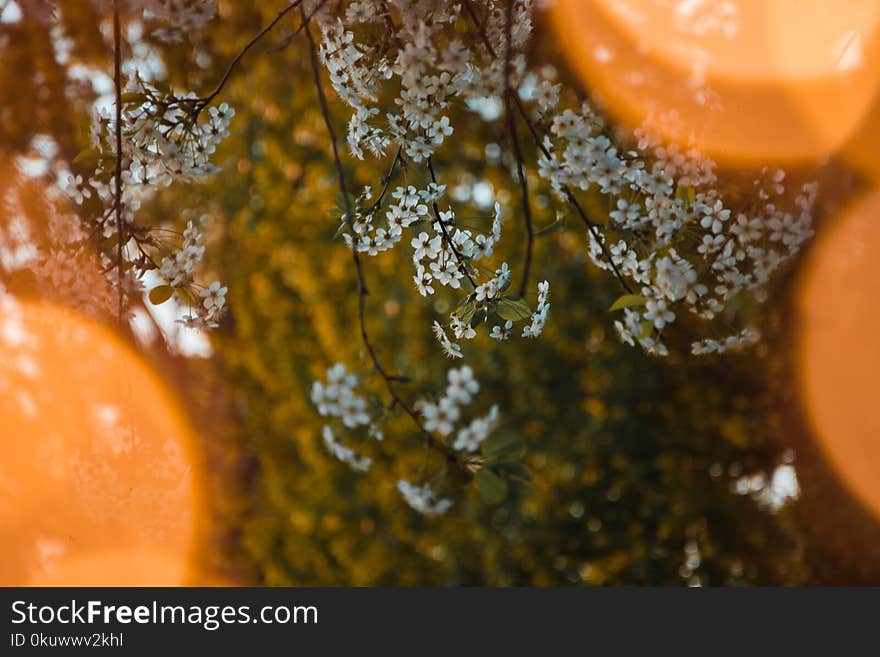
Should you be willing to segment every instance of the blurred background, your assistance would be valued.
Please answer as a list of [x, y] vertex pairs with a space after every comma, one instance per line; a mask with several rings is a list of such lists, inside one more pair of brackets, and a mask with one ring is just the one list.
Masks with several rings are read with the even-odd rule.
[[[608, 309], [620, 293], [615, 280], [588, 262], [583, 231], [574, 221], [538, 240], [533, 271], [553, 284], [553, 309], [544, 338], [476, 349], [467, 355], [486, 397], [503, 408], [502, 432], [516, 441], [533, 480], [488, 506], [467, 480], [451, 472], [435, 485], [456, 502], [446, 516], [426, 517], [410, 511], [395, 488], [396, 480], [441, 467], [403, 419], [390, 419], [384, 442], [358, 446], [376, 461], [367, 476], [354, 473], [327, 453], [320, 436], [322, 421], [308, 399], [309, 386], [337, 361], [355, 368], [371, 391], [380, 390], [359, 344], [355, 279], [349, 252], [335, 236], [336, 177], [304, 44], [285, 23], [253, 50], [222, 92], [237, 114], [213, 161], [223, 170], [199, 185], [174, 185], [143, 203], [136, 221], [181, 229], [192, 216], [207, 214], [207, 270], [228, 286], [229, 313], [209, 336], [175, 323], [174, 303], [135, 305], [133, 322], [121, 332], [97, 311], [90, 320], [51, 308], [81, 306], [61, 284], [47, 286], [28, 264], [33, 250], [52, 250], [53, 203], [62, 170], [77, 172], [76, 156], [87, 144], [91, 107], [113, 107], [108, 15], [86, 1], [0, 0], [0, 250], [0, 276], [8, 296], [25, 301], [0, 305], [0, 433], [6, 466], [0, 465], [0, 549], [9, 565], [0, 567], [0, 584], [90, 582], [115, 564], [152, 582], [282, 585], [880, 585], [880, 437], [876, 424], [878, 279], [870, 247], [880, 244], [874, 182], [878, 168], [873, 30], [857, 36], [863, 63], [846, 96], [830, 94], [819, 63], [805, 91], [803, 77], [765, 61], [760, 73], [721, 71], [730, 93], [753, 99], [758, 84], [769, 123], [791, 131], [771, 144], [749, 118], [759, 110], [731, 101], [753, 133], [720, 134], [705, 143], [733, 174], [751, 171], [751, 158], [805, 172], [821, 181], [817, 237], [802, 257], [770, 285], [767, 302], [753, 309], [765, 338], [755, 347], [736, 354], [690, 357], [688, 335], [670, 337], [671, 356], [656, 359], [618, 343]], [[603, 105], [612, 121], [640, 123], [643, 112], [623, 90], [632, 70], [597, 69], [596, 61], [692, 82], [662, 45], [644, 50], [611, 10], [597, 38], [593, 16], [539, 14], [530, 59], [554, 67], [561, 82]], [[403, 388], [411, 400], [442, 384], [448, 364], [439, 356], [429, 325], [453, 300], [440, 294], [427, 303], [412, 288], [407, 254], [393, 251], [366, 261], [370, 330], [384, 360], [413, 381]], [[136, 20], [126, 23], [126, 63], [176, 88], [210, 91], [242, 47], [285, 4], [222, 1], [218, 17], [199, 34], [170, 45], [158, 42]], [[434, 160], [462, 216], [487, 214], [496, 200], [513, 214], [519, 208], [499, 111], [460, 109], [462, 130]], [[857, 2], [839, 26], [800, 25], [795, 3], [780, 2], [774, 25], [802, 35], [814, 30], [875, 29], [878, 6]], [[110, 442], [72, 448], [51, 438], [93, 417]], [[559, 208], [530, 166], [538, 226], [553, 225]], [[135, 429], [123, 439], [116, 411], [96, 407], [101, 388], [119, 393], [119, 380], [129, 386], [121, 423]], [[359, 164], [345, 155], [355, 185], [372, 184], [386, 163]], [[66, 281], [100, 294], [81, 262]], [[509, 220], [505, 242], [517, 252], [522, 228]], [[803, 43], [775, 43], [769, 27], [762, 31], [779, 52], [798, 53]], [[349, 114], [332, 101], [332, 119], [341, 131]], [[630, 48], [644, 60], [607, 56]], [[701, 82], [712, 82], [712, 66], [703, 66]], [[171, 553], [158, 556], [147, 545], [160, 544]], [[91, 535], [71, 537], [91, 522]], [[781, 110], [773, 95], [792, 101]]]

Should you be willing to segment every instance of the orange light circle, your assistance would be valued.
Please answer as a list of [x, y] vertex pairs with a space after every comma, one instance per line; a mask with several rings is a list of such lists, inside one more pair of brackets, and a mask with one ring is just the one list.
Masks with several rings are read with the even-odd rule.
[[880, 323], [880, 270], [877, 266], [876, 254], [880, 248], [880, 192], [875, 192], [851, 206], [829, 226], [814, 247], [798, 295], [798, 308], [801, 327], [798, 346], [799, 364], [799, 381], [806, 410], [815, 435], [835, 470], [858, 499], [880, 517], [880, 415], [877, 411], [878, 387], [880, 380], [880, 342], [876, 337], [876, 328]]
[[0, 435], [0, 584], [105, 585], [176, 585], [188, 582], [190, 557], [195, 547], [198, 519], [203, 516], [194, 436], [176, 402], [152, 370], [112, 330], [69, 309], [42, 302], [19, 300], [8, 296], [0, 298]]
[[880, 84], [880, 0], [555, 0], [552, 20], [571, 64], [616, 120], [632, 130], [649, 121], [662, 138], [687, 145], [692, 137], [699, 149], [717, 161], [732, 165], [790, 164], [816, 161], [839, 149], [866, 116]]

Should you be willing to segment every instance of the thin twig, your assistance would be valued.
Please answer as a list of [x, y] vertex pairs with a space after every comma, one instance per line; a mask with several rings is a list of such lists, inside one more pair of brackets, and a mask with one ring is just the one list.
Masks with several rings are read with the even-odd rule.
[[517, 93], [511, 86], [512, 30], [512, 18], [513, 0], [507, 0], [505, 33], [506, 39], [505, 68], [505, 115], [507, 127], [517, 165], [517, 170], [521, 191], [521, 200], [527, 236], [527, 240], [524, 265], [519, 290], [519, 296], [523, 298], [528, 284], [532, 260], [534, 244], [534, 232], [528, 185], [523, 155], [517, 132], [512, 103], [512, 97]]
[[[596, 224], [589, 217], [568, 185], [561, 188], [566, 198], [575, 209], [578, 215], [585, 224], [588, 230], [599, 245], [603, 255], [611, 267], [614, 274], [624, 289], [629, 293], [633, 291], [627, 279], [623, 276], [606, 246]], [[520, 98], [514, 93], [511, 97], [518, 111], [529, 130], [537, 146], [548, 160], [551, 156], [535, 126], [524, 107]], [[495, 51], [482, 24], [479, 20], [471, 0], [462, 0], [466, 11], [474, 23], [490, 55], [494, 58], [496, 57]]]
[[301, 5], [302, 0], [294, 0], [279, 12], [271, 22], [251, 39], [230, 63], [223, 77], [213, 91], [207, 96], [201, 99], [201, 106], [203, 107], [210, 103], [221, 91], [229, 79], [232, 73], [245, 54], [261, 39], [272, 30], [277, 23], [290, 11]]
[[124, 229], [122, 221], [122, 124], [122, 92], [121, 69], [121, 31], [119, 5], [119, 0], [114, 0], [113, 15], [114, 61], [115, 117], [115, 146], [116, 150], [115, 169], [114, 202], [117, 233], [118, 308], [118, 322], [121, 328], [123, 322], [123, 314], [124, 294], [123, 290], [124, 244]]
[[[272, 54], [285, 50], [303, 30], [308, 23], [304, 22], [293, 32], [286, 37], [283, 42], [276, 47], [268, 50], [267, 53]], [[327, 4], [328, 0], [321, 0], [307, 16], [308, 21], [309, 21]]]
[[402, 147], [399, 147], [397, 151], [390, 167], [383, 180], [383, 187], [379, 196], [374, 203], [370, 206], [369, 213], [375, 212], [381, 205], [390, 188], [394, 173], [397, 165], [403, 161]]
[[[600, 247], [603, 254], [623, 288], [629, 293], [633, 292], [629, 283], [619, 270], [611, 254], [608, 250], [596, 225], [586, 213], [569, 186], [565, 185], [562, 189], [565, 196], [575, 209]], [[513, 98], [518, 110], [529, 129], [536, 144], [546, 158], [551, 159], [551, 154], [543, 142], [537, 129], [529, 118], [527, 113], [519, 98]]]
[[464, 0], [464, 5], [467, 12], [477, 28], [479, 34], [483, 40], [491, 57], [496, 59], [496, 54], [485, 30], [484, 24], [480, 21], [475, 9], [471, 0]]
[[[437, 451], [449, 462], [457, 464], [461, 463], [459, 456], [445, 444], [437, 439], [425, 428], [419, 415], [397, 392], [395, 384], [396, 377], [389, 374], [383, 366], [369, 337], [366, 326], [366, 298], [368, 294], [362, 263], [357, 248], [357, 242], [353, 241], [352, 252], [357, 274], [358, 292], [358, 315], [361, 338], [374, 369], [382, 379], [394, 405], [402, 409], [411, 419], [423, 436], [428, 447]], [[340, 190], [343, 196], [346, 212], [346, 221], [351, 229], [354, 219], [343, 167], [339, 153], [336, 133], [333, 127], [326, 98], [321, 80], [319, 62], [316, 44], [308, 26], [308, 18], [300, 7], [303, 20], [303, 30], [308, 41], [312, 71], [324, 121], [330, 137], [334, 162], [337, 173]]]
[[[458, 269], [463, 273], [473, 288], [479, 287], [471, 274], [464, 258], [458, 250], [451, 238], [441, 217], [437, 201], [432, 201], [432, 208], [436, 220], [440, 227], [444, 240], [452, 252], [457, 262]], [[427, 160], [427, 164], [432, 182], [437, 185], [437, 178], [430, 156]]]

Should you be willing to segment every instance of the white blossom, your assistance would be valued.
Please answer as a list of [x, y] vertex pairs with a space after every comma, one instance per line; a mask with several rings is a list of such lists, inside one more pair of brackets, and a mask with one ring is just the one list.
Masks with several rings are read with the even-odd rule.
[[428, 486], [419, 486], [411, 483], [405, 480], [398, 480], [397, 487], [404, 499], [412, 508], [420, 513], [427, 515], [441, 515], [447, 512], [452, 505], [452, 500], [444, 498], [438, 498], [433, 490]]
[[474, 419], [468, 426], [459, 430], [453, 445], [453, 449], [469, 452], [473, 452], [477, 451], [482, 443], [491, 433], [497, 425], [500, 415], [497, 405], [492, 407], [488, 415]]
[[322, 430], [322, 437], [326, 447], [331, 454], [342, 462], [347, 463], [354, 471], [364, 472], [368, 470], [372, 462], [370, 458], [359, 455], [353, 450], [337, 441], [330, 427], [325, 425]]

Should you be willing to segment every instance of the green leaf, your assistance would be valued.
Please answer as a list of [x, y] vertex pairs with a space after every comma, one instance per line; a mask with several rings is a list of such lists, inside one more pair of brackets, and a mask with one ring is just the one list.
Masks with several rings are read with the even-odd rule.
[[493, 434], [483, 442], [481, 447], [483, 455], [489, 459], [497, 459], [503, 457], [510, 457], [521, 454], [524, 450], [524, 445], [520, 436], [515, 433], [509, 433], [502, 432]]
[[187, 304], [191, 306], [196, 306], [200, 302], [197, 296], [189, 287], [181, 287], [176, 289], [179, 297]]
[[511, 479], [519, 481], [523, 483], [532, 483], [532, 474], [523, 463], [518, 461], [500, 461], [492, 463], [492, 469], [503, 474]]
[[465, 299], [456, 310], [454, 314], [459, 318], [459, 320], [466, 324], [470, 324], [479, 308], [478, 303]]
[[497, 504], [501, 502], [506, 498], [508, 490], [507, 482], [490, 469], [485, 467], [477, 473], [475, 478], [480, 496], [484, 503], [491, 505]]
[[142, 104], [148, 100], [146, 94], [138, 92], [126, 92], [121, 95], [121, 99], [124, 104], [134, 104], [132, 103]]
[[88, 148], [81, 151], [76, 155], [72, 161], [73, 164], [76, 164], [94, 161], [97, 162], [99, 155], [94, 149]]
[[481, 307], [477, 307], [477, 309], [470, 321], [470, 326], [475, 329], [482, 323], [486, 322], [488, 317], [488, 313], [485, 309]]
[[694, 187], [690, 186], [679, 186], [676, 188], [676, 192], [675, 196], [680, 199], [687, 202], [689, 205], [693, 205], [696, 200], [696, 193]]
[[159, 305], [169, 300], [172, 296], [175, 289], [168, 285], [160, 285], [150, 290], [149, 297], [150, 302], [154, 305]]
[[609, 309], [610, 312], [621, 310], [630, 307], [643, 305], [647, 303], [647, 298], [642, 295], [632, 294], [625, 294], [616, 300]]
[[525, 301], [511, 297], [504, 297], [496, 304], [496, 312], [503, 320], [518, 321], [522, 321], [528, 319], [532, 313], [530, 306]]

